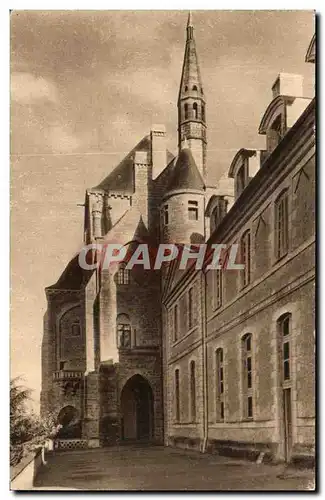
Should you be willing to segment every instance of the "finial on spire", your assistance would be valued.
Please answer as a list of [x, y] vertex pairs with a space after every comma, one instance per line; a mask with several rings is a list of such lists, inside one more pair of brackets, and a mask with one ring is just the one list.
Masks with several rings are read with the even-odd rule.
[[192, 12], [190, 11], [189, 10], [188, 19], [187, 27], [191, 27], [189, 26], [193, 27], [192, 18]]
[[194, 27], [193, 29], [192, 13], [190, 10], [188, 16], [187, 29], [187, 40], [189, 40], [193, 39], [193, 33]]

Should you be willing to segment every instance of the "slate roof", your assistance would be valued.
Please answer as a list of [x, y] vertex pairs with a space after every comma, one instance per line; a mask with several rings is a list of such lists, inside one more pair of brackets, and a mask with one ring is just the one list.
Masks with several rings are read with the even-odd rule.
[[150, 151], [150, 136], [145, 136], [128, 154], [100, 184], [92, 189], [102, 189], [106, 191], [117, 192], [128, 194], [134, 194], [134, 176], [133, 163], [134, 155], [136, 151]]
[[203, 179], [198, 169], [190, 149], [184, 147], [181, 151], [178, 157], [170, 180], [168, 184], [167, 191], [182, 189], [187, 189], [204, 190], [205, 187]]
[[80, 290], [88, 281], [94, 271], [85, 270], [79, 266], [78, 257], [79, 254], [76, 254], [70, 261], [65, 268], [63, 272], [56, 283], [46, 288], [49, 289], [55, 289], [76, 290]]

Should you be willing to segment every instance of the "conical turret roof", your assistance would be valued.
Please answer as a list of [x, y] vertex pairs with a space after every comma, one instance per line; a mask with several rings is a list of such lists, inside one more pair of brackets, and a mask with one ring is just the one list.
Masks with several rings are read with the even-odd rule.
[[172, 176], [168, 185], [167, 191], [171, 191], [181, 189], [187, 189], [204, 190], [205, 188], [204, 182], [196, 164], [190, 149], [184, 147], [181, 151], [177, 159], [176, 164], [174, 168]]

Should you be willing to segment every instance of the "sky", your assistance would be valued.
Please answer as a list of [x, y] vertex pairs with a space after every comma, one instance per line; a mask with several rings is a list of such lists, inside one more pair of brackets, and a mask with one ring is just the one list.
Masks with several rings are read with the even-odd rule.
[[[11, 376], [22, 375], [27, 386], [33, 389], [36, 409], [38, 405], [41, 377], [41, 348], [43, 317], [46, 310], [45, 287], [55, 283], [69, 260], [81, 246], [83, 234], [83, 202], [86, 189], [98, 184], [149, 131], [152, 124], [166, 125], [169, 150], [177, 154], [177, 100], [185, 43], [186, 11], [72, 11], [12, 11], [11, 16]], [[193, 11], [196, 42], [207, 105], [208, 145], [208, 182], [213, 185], [226, 172], [236, 151], [242, 147], [263, 148], [264, 140], [257, 132], [261, 117], [272, 98], [271, 87], [280, 72], [303, 74], [305, 80], [304, 96], [312, 96], [314, 85], [313, 65], [304, 62], [306, 52], [314, 31], [314, 15], [312, 11]]]

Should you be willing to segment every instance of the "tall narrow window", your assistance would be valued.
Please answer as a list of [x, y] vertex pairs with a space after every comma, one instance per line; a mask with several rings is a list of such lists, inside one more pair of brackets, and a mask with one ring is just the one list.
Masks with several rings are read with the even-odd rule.
[[194, 323], [193, 320], [193, 288], [190, 288], [188, 292], [188, 324], [190, 330], [192, 328]]
[[282, 378], [283, 382], [288, 382], [291, 378], [291, 347], [290, 343], [291, 339], [291, 314], [285, 314], [279, 318], [278, 322], [278, 326], [280, 335], [281, 362], [282, 362]]
[[130, 348], [131, 346], [131, 326], [129, 316], [126, 314], [119, 314], [117, 318], [117, 327], [118, 343], [118, 347], [123, 349], [124, 348]]
[[202, 121], [205, 121], [205, 106], [202, 102], [201, 111], [202, 117]]
[[222, 278], [222, 269], [217, 269], [213, 271], [214, 273], [214, 278], [213, 276], [214, 282], [214, 299], [215, 309], [216, 309], [222, 306], [223, 295], [222, 293], [223, 289]]
[[244, 418], [250, 419], [253, 418], [253, 388], [252, 365], [252, 336], [249, 332], [248, 334], [244, 335], [242, 339], [242, 370], [243, 392], [243, 402]]
[[275, 240], [276, 258], [278, 259], [286, 255], [288, 251], [288, 243], [289, 239], [288, 228], [288, 190], [282, 192], [278, 198], [275, 203]]
[[184, 109], [185, 120], [188, 119], [188, 104], [186, 103], [185, 102]]
[[130, 280], [130, 276], [129, 271], [130, 270], [126, 269], [126, 264], [124, 263], [122, 263], [119, 268], [118, 272], [117, 273], [117, 283], [121, 285], [125, 285], [129, 284]]
[[175, 372], [175, 421], [178, 422], [180, 421], [180, 388], [179, 373], [179, 369], [176, 369]]
[[196, 102], [193, 105], [194, 118], [197, 119], [198, 119], [198, 106]]
[[242, 264], [244, 265], [244, 269], [242, 271], [242, 286], [244, 287], [250, 283], [251, 275], [251, 245], [250, 232], [248, 229], [243, 235], [241, 239], [241, 254]]
[[190, 366], [190, 413], [191, 421], [194, 422], [196, 421], [196, 380], [195, 365], [195, 361], [191, 361]]
[[188, 216], [189, 220], [198, 220], [198, 202], [196, 201], [188, 201]]
[[223, 356], [223, 349], [219, 348], [216, 352], [216, 421], [224, 421], [224, 379]]
[[178, 333], [179, 328], [178, 319], [178, 307], [176, 304], [174, 307], [174, 340], [175, 342], [178, 338]]
[[163, 215], [164, 225], [168, 225], [169, 223], [169, 218], [168, 205], [164, 205], [163, 210]]

